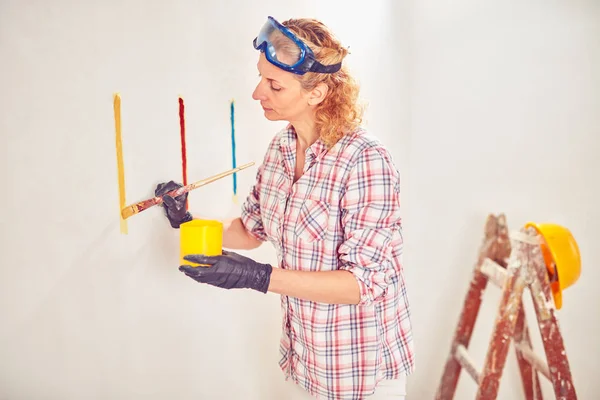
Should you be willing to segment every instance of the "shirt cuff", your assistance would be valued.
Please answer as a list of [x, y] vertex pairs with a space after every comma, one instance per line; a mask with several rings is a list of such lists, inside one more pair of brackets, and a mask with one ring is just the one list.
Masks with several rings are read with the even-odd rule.
[[388, 291], [388, 287], [391, 282], [391, 277], [394, 272], [392, 266], [390, 265], [381, 270], [374, 270], [349, 263], [345, 263], [339, 269], [351, 272], [354, 276], [358, 284], [360, 299], [357, 305], [370, 305], [383, 299]]

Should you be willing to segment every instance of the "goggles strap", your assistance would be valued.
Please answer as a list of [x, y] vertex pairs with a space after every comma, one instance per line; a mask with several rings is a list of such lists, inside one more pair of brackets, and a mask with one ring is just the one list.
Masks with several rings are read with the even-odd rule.
[[342, 63], [338, 63], [330, 65], [324, 65], [320, 63], [316, 60], [315, 62], [309, 70], [310, 72], [323, 73], [333, 73], [338, 72], [341, 68]]

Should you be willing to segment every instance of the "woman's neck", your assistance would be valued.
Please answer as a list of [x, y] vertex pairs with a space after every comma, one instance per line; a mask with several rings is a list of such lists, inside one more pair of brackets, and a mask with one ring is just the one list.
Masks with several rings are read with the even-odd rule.
[[315, 123], [314, 119], [307, 119], [300, 121], [296, 121], [291, 123], [297, 135], [298, 141], [297, 146], [303, 150], [307, 149], [309, 147], [318, 140], [319, 136], [316, 130]]

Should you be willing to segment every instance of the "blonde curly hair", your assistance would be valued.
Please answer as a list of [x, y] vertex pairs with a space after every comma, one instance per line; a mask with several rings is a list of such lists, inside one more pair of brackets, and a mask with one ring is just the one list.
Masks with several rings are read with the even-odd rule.
[[[346, 66], [342, 65], [341, 69], [334, 73], [317, 73], [309, 72], [303, 75], [296, 75], [304, 90], [312, 90], [321, 82], [328, 86], [328, 94], [322, 102], [316, 107], [316, 128], [322, 141], [329, 147], [333, 146], [341, 137], [357, 128], [362, 122], [364, 108], [359, 102], [359, 86], [355, 79], [351, 76]], [[335, 64], [343, 61], [349, 52], [334, 35], [328, 27], [318, 20], [310, 18], [303, 18], [299, 19], [290, 19], [282, 23], [308, 45], [314, 53], [316, 60], [325, 65]]]

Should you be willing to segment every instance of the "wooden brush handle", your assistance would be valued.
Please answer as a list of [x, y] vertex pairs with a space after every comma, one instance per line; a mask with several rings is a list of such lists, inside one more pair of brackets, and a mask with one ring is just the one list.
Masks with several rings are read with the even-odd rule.
[[127, 206], [121, 210], [121, 215], [124, 220], [147, 209], [160, 204], [163, 202], [162, 196], [168, 195], [174, 198], [222, 178], [254, 165], [254, 161], [238, 167], [199, 181], [195, 182], [166, 193], [165, 194], [141, 201], [131, 205]]

